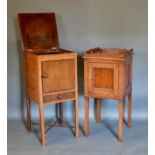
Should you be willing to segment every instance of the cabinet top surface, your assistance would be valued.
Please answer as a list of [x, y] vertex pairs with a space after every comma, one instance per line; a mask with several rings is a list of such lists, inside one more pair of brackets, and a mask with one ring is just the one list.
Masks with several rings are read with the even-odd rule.
[[91, 49], [85, 52], [83, 58], [90, 58], [105, 59], [114, 59], [123, 60], [133, 55], [133, 49], [117, 48], [94, 48], [92, 49]]
[[63, 54], [67, 53], [65, 54], [70, 53], [76, 53], [74, 51], [70, 51], [65, 49], [59, 48], [52, 48], [48, 49], [29, 49], [25, 51], [28, 51], [24, 53], [30, 53], [38, 55], [46, 55], [59, 54], [57, 55], [61, 54]]

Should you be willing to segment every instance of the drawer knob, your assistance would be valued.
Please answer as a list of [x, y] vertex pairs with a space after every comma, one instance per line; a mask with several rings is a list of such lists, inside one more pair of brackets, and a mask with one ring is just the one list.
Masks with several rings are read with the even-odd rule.
[[57, 98], [59, 99], [62, 99], [62, 96], [60, 95], [59, 94]]
[[47, 78], [48, 77], [47, 74], [42, 74], [42, 78]]

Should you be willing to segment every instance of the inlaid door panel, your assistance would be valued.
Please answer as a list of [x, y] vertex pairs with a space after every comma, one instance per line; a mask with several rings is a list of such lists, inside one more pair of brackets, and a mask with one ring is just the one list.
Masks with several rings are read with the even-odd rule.
[[44, 95], [46, 93], [58, 92], [63, 91], [70, 90], [75, 88], [75, 60], [73, 59], [69, 59], [65, 60], [54, 60], [43, 62], [42, 63], [42, 73], [43, 91]]
[[108, 64], [107, 62], [106, 64], [102, 63], [89, 63], [88, 66], [88, 92], [93, 94], [98, 95], [102, 94], [102, 96], [109, 94], [109, 95], [113, 96], [113, 97], [118, 95], [118, 64], [110, 63]]
[[102, 88], [109, 89], [113, 89], [113, 69], [99, 68], [94, 68], [94, 76], [93, 74], [94, 78], [94, 88]]

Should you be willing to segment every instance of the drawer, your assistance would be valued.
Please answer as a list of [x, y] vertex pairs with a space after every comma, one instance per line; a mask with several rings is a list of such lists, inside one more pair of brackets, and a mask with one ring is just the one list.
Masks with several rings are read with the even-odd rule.
[[43, 101], [44, 99], [44, 103], [53, 102], [60, 102], [70, 100], [75, 98], [75, 92], [68, 92], [64, 93], [60, 93], [51, 95], [44, 96]]

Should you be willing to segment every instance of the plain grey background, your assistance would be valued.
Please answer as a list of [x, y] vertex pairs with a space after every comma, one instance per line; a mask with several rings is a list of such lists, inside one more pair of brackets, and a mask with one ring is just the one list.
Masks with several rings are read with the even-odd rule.
[[[7, 95], [8, 119], [22, 119], [25, 113], [25, 108], [23, 64], [19, 30], [17, 18], [17, 13], [22, 12], [55, 12], [57, 23], [60, 43], [61, 47], [70, 50], [78, 51], [79, 57], [78, 62], [79, 84], [79, 116], [82, 120], [84, 116], [83, 83], [83, 61], [81, 57], [84, 51], [94, 47], [119, 48], [134, 48], [133, 75], [133, 113], [132, 117], [135, 119], [147, 119], [148, 95], [147, 82], [148, 68], [147, 25], [147, 0], [28, 0], [24, 1], [18, 0], [8, 0], [8, 57], [7, 64], [8, 75], [7, 84], [8, 90]], [[117, 119], [118, 117], [117, 102], [112, 100], [102, 100], [102, 117], [107, 117], [113, 119]], [[45, 106], [45, 115], [47, 118], [54, 117], [55, 108], [53, 104], [49, 106]], [[70, 103], [64, 105], [65, 114], [68, 119], [73, 115], [73, 105]], [[32, 118], [38, 117], [38, 106], [33, 103], [32, 106]], [[91, 102], [90, 107], [90, 118], [94, 119], [94, 108], [93, 99], [90, 99]]]

